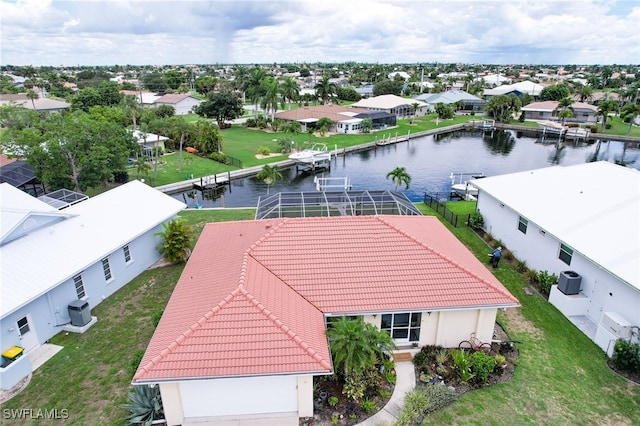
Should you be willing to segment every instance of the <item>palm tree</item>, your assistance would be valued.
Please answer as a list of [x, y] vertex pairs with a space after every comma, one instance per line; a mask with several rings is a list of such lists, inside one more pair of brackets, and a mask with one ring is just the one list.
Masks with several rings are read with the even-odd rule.
[[257, 118], [258, 112], [258, 106], [259, 102], [263, 95], [263, 84], [262, 82], [266, 76], [266, 74], [264, 70], [260, 68], [255, 68], [249, 77], [247, 84], [246, 94], [255, 106], [255, 115]]
[[630, 133], [635, 120], [640, 114], [640, 104], [633, 103], [629, 103], [622, 108], [621, 112], [621, 116], [625, 122], [628, 118], [629, 122], [629, 127], [627, 133], [628, 134]]
[[411, 181], [411, 177], [406, 171], [404, 167], [397, 167], [391, 171], [387, 173], [386, 177], [387, 179], [391, 178], [395, 186], [395, 190], [397, 191], [399, 187], [404, 184], [405, 185], [405, 189], [409, 189]]
[[593, 97], [593, 93], [594, 91], [592, 86], [588, 84], [586, 85], [581, 85], [576, 89], [575, 93], [579, 98], [580, 102], [585, 102], [585, 100], [591, 100]]
[[410, 121], [410, 124], [413, 124], [413, 122], [416, 116], [417, 111], [419, 108], [419, 103], [415, 102], [411, 104], [410, 108], [412, 115], [412, 117]]
[[262, 93], [261, 104], [262, 108], [266, 111], [270, 111], [272, 122], [275, 118], [275, 114], [277, 110], [279, 104], [281, 100], [280, 95], [280, 85], [276, 78], [270, 77], [266, 77], [262, 82]]
[[568, 96], [559, 101], [558, 106], [560, 110], [558, 117], [562, 119], [562, 125], [564, 126], [566, 118], [569, 118], [573, 116], [573, 100]]
[[148, 176], [150, 171], [151, 171], [151, 164], [147, 163], [144, 157], [140, 156], [141, 157], [138, 157], [134, 164], [137, 173], [137, 177], [139, 178], [142, 173], [144, 176]]
[[140, 106], [135, 96], [133, 95], [127, 95], [123, 97], [121, 105], [123, 110], [124, 114], [131, 117], [134, 131], [137, 129], [137, 117], [140, 112]]
[[278, 180], [282, 180], [283, 178], [282, 174], [279, 172], [275, 166], [265, 165], [261, 170], [256, 176], [259, 179], [263, 180], [267, 185], [267, 196], [269, 192], [270, 185], [274, 184]]
[[36, 110], [35, 101], [37, 99], [39, 99], [39, 97], [38, 93], [31, 89], [29, 89], [26, 93], [26, 97], [31, 100], [34, 111]]
[[316, 96], [322, 100], [322, 105], [326, 104], [329, 100], [335, 98], [337, 91], [337, 86], [333, 83], [329, 81], [329, 77], [324, 76], [321, 81], [317, 82], [315, 86], [315, 90]]
[[602, 117], [602, 133], [604, 133], [606, 129], [606, 124], [608, 117], [609, 113], [615, 111], [617, 108], [617, 102], [611, 99], [606, 99], [599, 102], [598, 106], [598, 110], [596, 115]]
[[396, 346], [388, 333], [379, 330], [371, 324], [365, 322], [360, 318], [351, 319], [342, 317], [335, 321], [331, 322], [331, 327], [327, 329], [326, 333], [329, 340], [331, 352], [336, 369], [343, 371], [345, 375], [362, 373], [366, 368], [374, 364], [377, 359], [381, 359]]
[[245, 93], [247, 89], [250, 75], [248, 69], [243, 66], [238, 66], [234, 71], [234, 81], [233, 81], [235, 89], [240, 90], [242, 94], [242, 100], [245, 104]]
[[281, 92], [285, 100], [288, 104], [288, 109], [291, 110], [291, 102], [296, 100], [299, 96], [300, 89], [298, 85], [293, 77], [288, 77], [281, 83]]

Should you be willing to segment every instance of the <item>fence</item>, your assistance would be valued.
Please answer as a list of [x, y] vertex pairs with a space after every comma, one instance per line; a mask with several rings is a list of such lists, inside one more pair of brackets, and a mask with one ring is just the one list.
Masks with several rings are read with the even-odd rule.
[[470, 217], [470, 215], [460, 216], [454, 213], [446, 207], [444, 203], [442, 203], [437, 199], [425, 193], [424, 199], [424, 203], [434, 210], [455, 227], [458, 227], [458, 224], [463, 225], [468, 225]]
[[239, 168], [243, 168], [243, 164], [242, 161], [236, 158], [230, 156], [226, 156], [227, 163], [233, 166], [235, 166]]

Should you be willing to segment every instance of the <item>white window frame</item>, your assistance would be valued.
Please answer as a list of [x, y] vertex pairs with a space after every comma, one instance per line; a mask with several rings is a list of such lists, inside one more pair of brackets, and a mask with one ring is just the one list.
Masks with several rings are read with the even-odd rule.
[[569, 265], [571, 264], [573, 253], [573, 249], [567, 245], [562, 243], [560, 243], [560, 247], [559, 254], [558, 258], [563, 262]]
[[524, 234], [527, 234], [528, 220], [522, 216], [519, 216], [518, 229], [518, 230]]
[[86, 296], [86, 292], [81, 274], [79, 274], [73, 277], [74, 285], [78, 299], [84, 299], [88, 296]]
[[103, 258], [101, 262], [102, 264], [104, 276], [106, 281], [109, 282], [113, 280], [113, 276], [111, 270], [109, 261], [108, 256], [107, 258]]
[[132, 261], [132, 259], [130, 247], [128, 243], [127, 245], [123, 246], [122, 250], [123, 250], [124, 259], [126, 264], [130, 264]]

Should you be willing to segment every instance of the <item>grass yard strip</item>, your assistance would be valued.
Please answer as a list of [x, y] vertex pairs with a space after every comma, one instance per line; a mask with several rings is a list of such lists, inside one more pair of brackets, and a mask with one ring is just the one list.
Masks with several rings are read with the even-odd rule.
[[[613, 373], [607, 366], [605, 353], [546, 300], [537, 294], [528, 297], [522, 289], [528, 286], [520, 274], [503, 262], [495, 272], [497, 277], [522, 304], [520, 308], [499, 312], [498, 319], [505, 327], [511, 338], [522, 341], [516, 372], [512, 380], [504, 384], [481, 389], [464, 395], [455, 403], [445, 409], [430, 415], [425, 419], [425, 424], [523, 424], [541, 425], [570, 424], [574, 425], [617, 424], [625, 425], [640, 424], [640, 386], [633, 385]], [[455, 228], [442, 221], [481, 261], [486, 261], [490, 247], [468, 227]], [[468, 214], [474, 212], [473, 204], [456, 206], [459, 202], [446, 204], [458, 214]], [[428, 206], [419, 205], [424, 214], [436, 214]]]

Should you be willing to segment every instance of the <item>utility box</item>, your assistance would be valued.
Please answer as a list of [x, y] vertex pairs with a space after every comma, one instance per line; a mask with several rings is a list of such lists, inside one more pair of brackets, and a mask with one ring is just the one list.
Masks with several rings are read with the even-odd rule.
[[618, 313], [614, 312], [605, 312], [602, 317], [600, 325], [612, 334], [618, 338], [631, 338], [631, 324], [628, 320]]
[[559, 290], [566, 295], [574, 295], [579, 293], [581, 284], [582, 277], [574, 271], [561, 271], [558, 282], [558, 290]]
[[71, 321], [71, 326], [77, 326], [81, 327], [87, 324], [91, 321], [91, 313], [89, 305], [87, 301], [81, 300], [75, 300], [68, 305], [68, 310]]

